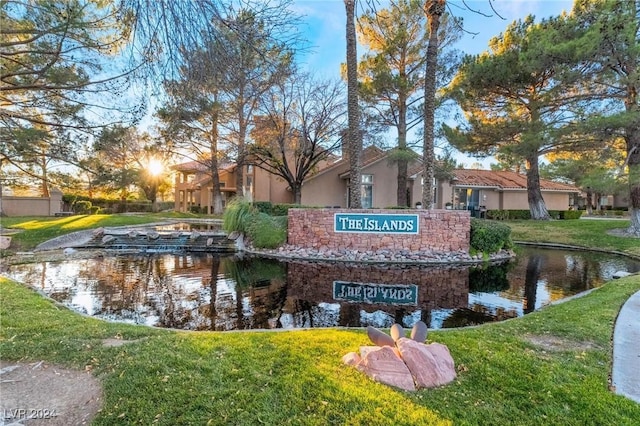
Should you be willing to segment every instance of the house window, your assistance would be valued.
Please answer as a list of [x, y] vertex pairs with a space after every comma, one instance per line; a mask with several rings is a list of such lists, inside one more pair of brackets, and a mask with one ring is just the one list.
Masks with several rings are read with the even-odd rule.
[[247, 165], [247, 172], [248, 174], [252, 174], [253, 172], [253, 165]]
[[362, 208], [372, 208], [373, 202], [373, 175], [368, 175], [362, 174], [361, 198]]

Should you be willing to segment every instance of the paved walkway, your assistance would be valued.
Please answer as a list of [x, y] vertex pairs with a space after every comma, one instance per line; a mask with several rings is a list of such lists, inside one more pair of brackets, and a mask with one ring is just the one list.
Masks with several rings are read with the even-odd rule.
[[630, 297], [623, 306], [619, 314], [615, 324], [613, 340], [613, 356], [612, 383], [615, 393], [625, 396], [639, 403], [640, 403], [640, 290]]

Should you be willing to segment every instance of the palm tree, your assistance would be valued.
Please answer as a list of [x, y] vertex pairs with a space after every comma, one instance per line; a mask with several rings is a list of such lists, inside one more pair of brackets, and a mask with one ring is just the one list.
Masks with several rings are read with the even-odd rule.
[[434, 176], [435, 157], [434, 146], [434, 120], [436, 105], [436, 76], [438, 45], [438, 31], [440, 24], [440, 20], [446, 9], [446, 0], [426, 0], [424, 7], [424, 12], [427, 18], [429, 29], [429, 38], [427, 50], [425, 80], [424, 113], [423, 158], [424, 163], [422, 204], [424, 209], [428, 209], [432, 208], [434, 197], [432, 183]]
[[348, 196], [348, 207], [355, 209], [362, 208], [361, 197], [361, 166], [362, 134], [360, 131], [360, 118], [358, 101], [357, 56], [357, 49], [355, 23], [355, 8], [356, 0], [344, 0], [347, 18], [346, 21], [346, 37], [347, 91], [348, 125], [346, 144], [346, 154], [349, 159], [350, 171], [349, 176], [350, 178]]

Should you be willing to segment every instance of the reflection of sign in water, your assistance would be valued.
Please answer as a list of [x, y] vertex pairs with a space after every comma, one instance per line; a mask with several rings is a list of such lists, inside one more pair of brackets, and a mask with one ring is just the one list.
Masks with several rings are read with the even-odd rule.
[[333, 295], [334, 299], [339, 300], [367, 303], [392, 304], [395, 305], [417, 305], [417, 298], [418, 290], [417, 285], [391, 285], [364, 283], [359, 283], [339, 281], [334, 281], [333, 286]]
[[334, 216], [334, 232], [372, 233], [419, 234], [419, 216], [416, 214], [389, 214], [337, 213]]

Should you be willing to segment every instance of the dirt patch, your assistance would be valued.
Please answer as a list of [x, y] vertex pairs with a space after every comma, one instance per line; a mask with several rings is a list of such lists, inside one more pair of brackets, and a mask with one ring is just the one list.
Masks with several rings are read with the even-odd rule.
[[143, 339], [131, 340], [123, 340], [119, 338], [110, 338], [106, 339], [103, 339], [102, 342], [103, 346], [108, 347], [118, 347], [122, 346], [126, 344], [138, 342], [142, 340]]
[[632, 238], [636, 238], [640, 239], [640, 235], [632, 233], [628, 231], [628, 228], [617, 228], [608, 231], [607, 234], [612, 236], [623, 237]]
[[584, 341], [573, 341], [560, 338], [560, 337], [548, 335], [543, 336], [539, 335], [528, 335], [524, 338], [529, 342], [545, 350], [553, 352], [572, 351], [581, 351], [593, 349], [598, 349], [598, 346], [592, 342]]
[[0, 361], [0, 381], [1, 387], [0, 410], [0, 425], [33, 425], [60, 426], [89, 424], [98, 412], [102, 404], [102, 391], [99, 381], [88, 372], [67, 369], [43, 362], [29, 364]]

